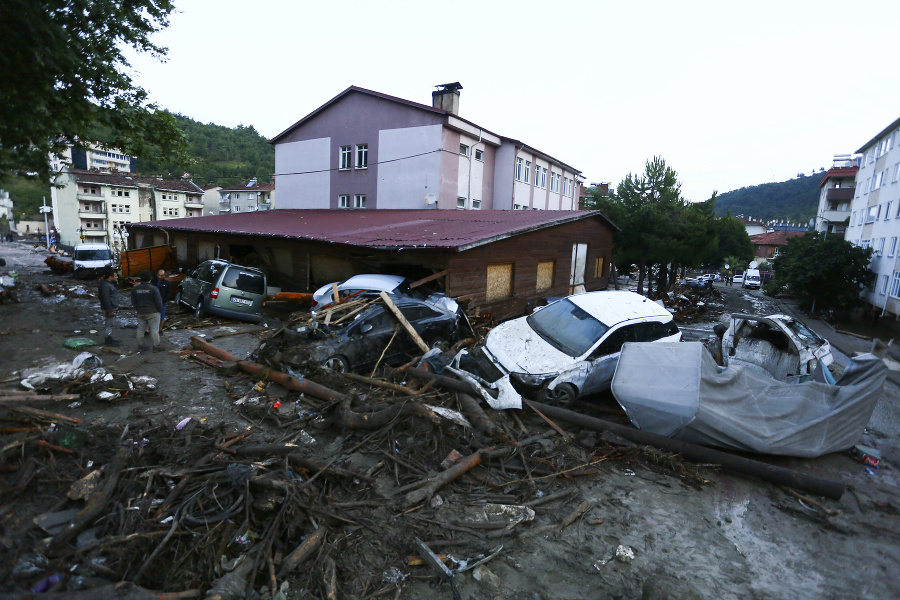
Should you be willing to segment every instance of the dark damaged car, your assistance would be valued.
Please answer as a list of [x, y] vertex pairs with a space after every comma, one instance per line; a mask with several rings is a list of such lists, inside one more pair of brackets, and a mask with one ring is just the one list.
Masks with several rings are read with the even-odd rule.
[[[367, 370], [372, 368], [383, 354], [382, 363], [399, 364], [422, 352], [385, 305], [378, 302], [361, 311], [350, 321], [328, 325], [318, 323], [285, 333], [291, 346], [284, 353], [284, 361], [293, 368], [303, 368], [313, 365], [338, 372]], [[429, 347], [456, 342], [458, 332], [457, 315], [416, 299], [394, 296], [391, 300]]]

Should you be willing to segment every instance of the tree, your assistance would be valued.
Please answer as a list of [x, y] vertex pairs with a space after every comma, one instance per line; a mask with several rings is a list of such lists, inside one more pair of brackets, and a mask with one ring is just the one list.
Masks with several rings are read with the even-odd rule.
[[129, 65], [122, 52], [127, 47], [163, 58], [167, 50], [149, 41], [152, 34], [168, 26], [168, 18], [174, 7], [170, 0], [3, 0], [0, 4], [0, 21], [3, 25], [0, 48], [0, 179], [23, 172], [46, 181], [49, 177], [49, 154], [64, 151], [66, 142], [91, 141], [90, 134], [99, 128], [107, 132], [103, 144], [136, 156], [167, 156], [188, 164], [185, 140], [172, 115], [147, 102], [147, 92], [133, 83], [127, 72]]
[[[737, 264], [746, 264], [753, 258], [754, 247], [743, 223], [735, 217], [728, 215], [717, 220], [716, 225], [718, 240], [717, 249], [707, 258], [707, 263], [714, 266], [718, 266], [726, 263], [725, 257], [736, 257], [741, 261]], [[734, 263], [730, 263], [734, 267], [738, 265]]]
[[806, 306], [815, 311], [817, 301], [821, 308], [847, 309], [859, 304], [861, 291], [873, 283], [875, 275], [869, 268], [873, 250], [869, 248], [860, 248], [836, 235], [827, 236], [821, 232], [812, 232], [805, 235], [791, 238], [779, 253], [775, 262], [775, 284], [780, 288], [788, 287], [792, 293], [798, 295]]

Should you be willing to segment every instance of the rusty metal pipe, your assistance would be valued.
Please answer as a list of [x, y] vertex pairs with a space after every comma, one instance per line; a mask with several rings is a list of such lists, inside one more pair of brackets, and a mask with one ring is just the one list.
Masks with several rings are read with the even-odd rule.
[[192, 347], [224, 361], [235, 362], [238, 368], [250, 374], [257, 375], [265, 371], [268, 379], [277, 383], [290, 390], [302, 392], [321, 399], [332, 401], [342, 401], [346, 399], [346, 395], [316, 383], [305, 378], [301, 379], [246, 360], [239, 360], [233, 355], [223, 349], [213, 345], [198, 336], [192, 336], [190, 340]]

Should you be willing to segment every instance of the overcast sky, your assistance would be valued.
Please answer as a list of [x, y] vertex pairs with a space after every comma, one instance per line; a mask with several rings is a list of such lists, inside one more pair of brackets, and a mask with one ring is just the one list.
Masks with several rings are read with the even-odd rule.
[[900, 0], [873, 0], [865, 3], [781, 0], [776, 2], [619, 1], [403, 1], [175, 0], [177, 12], [156, 41], [170, 49], [165, 64], [141, 54], [132, 59], [137, 81], [163, 107], [202, 122], [228, 126], [251, 125], [268, 138], [274, 136], [352, 84], [429, 105], [435, 84], [461, 82], [460, 116], [501, 135], [516, 138], [583, 171], [587, 183], [607, 181], [616, 186], [629, 172], [642, 172], [646, 159], [659, 154], [678, 172], [685, 198], [695, 201], [745, 186], [790, 179], [800, 172], [829, 168], [834, 154], [855, 151], [900, 116], [900, 69], [895, 32], [900, 24]]

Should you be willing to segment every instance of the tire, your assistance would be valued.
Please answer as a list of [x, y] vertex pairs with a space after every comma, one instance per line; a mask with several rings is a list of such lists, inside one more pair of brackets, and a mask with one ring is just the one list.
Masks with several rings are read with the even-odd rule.
[[174, 302], [176, 306], [177, 307], [181, 305], [183, 301], [182, 294], [181, 290], [179, 289], [176, 293], [176, 294], [174, 298]]
[[577, 389], [571, 384], [563, 383], [558, 385], [552, 390], [548, 389], [546, 386], [540, 390], [538, 397], [540, 401], [546, 404], [563, 408], [567, 408], [574, 404], [577, 396]]
[[322, 364], [322, 368], [326, 370], [338, 373], [342, 373], [349, 372], [350, 369], [348, 360], [344, 357], [339, 355], [335, 355], [326, 359]]
[[207, 313], [204, 303], [203, 297], [201, 295], [197, 300], [196, 306], [194, 308], [194, 316], [199, 319], [204, 317]]

